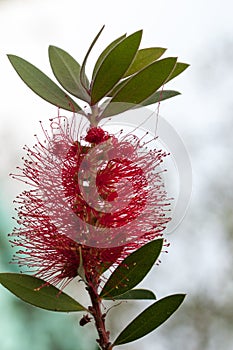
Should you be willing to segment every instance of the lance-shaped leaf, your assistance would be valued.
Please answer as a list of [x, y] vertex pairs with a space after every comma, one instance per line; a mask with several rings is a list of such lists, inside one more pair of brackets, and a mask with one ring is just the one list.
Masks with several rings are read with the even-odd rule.
[[141, 41], [142, 34], [142, 30], [136, 32], [122, 40], [110, 50], [103, 60], [99, 67], [97, 71], [94, 79], [92, 83], [91, 100], [92, 105], [96, 104], [99, 100], [106, 96], [122, 77], [132, 62], [136, 54]]
[[158, 91], [157, 91], [153, 94], [147, 99], [142, 102], [141, 105], [141, 106], [145, 106], [160, 102], [170, 98], [174, 97], [181, 94], [179, 93], [181, 92], [170, 90], [160, 90]]
[[176, 311], [183, 301], [186, 295], [183, 294], [178, 294], [174, 295], [170, 295], [156, 302], [145, 310], [130, 323], [120, 334], [114, 342], [112, 346], [124, 344], [134, 341], [146, 335], [157, 328], [163, 323]]
[[178, 62], [177, 62], [175, 67], [174, 69], [168, 78], [166, 82], [166, 83], [174, 78], [180, 74], [189, 67], [189, 64]]
[[[166, 81], [166, 83], [174, 78], [178, 75], [182, 73], [188, 66], [188, 65], [178, 62]], [[120, 81], [108, 94], [109, 97], [116, 95], [116, 93], [132, 78], [130, 77]], [[149, 101], [151, 96], [152, 100], [154, 95], [155, 96], [156, 96], [157, 92], [153, 93], [148, 99]], [[162, 95], [166, 96], [167, 95], [166, 90], [162, 90], [166, 93]], [[144, 101], [140, 104], [144, 105]], [[174, 90], [174, 93], [179, 94], [181, 93], [176, 93]], [[170, 97], [166, 97], [169, 98], [171, 98]], [[170, 96], [172, 97], [174, 96]], [[166, 99], [165, 97], [164, 99]], [[153, 103], [155, 103], [154, 101]], [[172, 94], [172, 91], [171, 92]], [[170, 95], [170, 92], [169, 93]]]
[[44, 280], [31, 276], [23, 274], [11, 273], [0, 273], [0, 282], [3, 286], [9, 290], [15, 295], [24, 301], [40, 308], [52, 311], [65, 312], [73, 312], [86, 310], [86, 308], [80, 304], [68, 295], [51, 285], [46, 286], [39, 288], [47, 283]]
[[36, 67], [27, 61], [17, 56], [13, 55], [8, 55], [9, 60], [18, 74], [28, 87], [32, 90], [38, 95], [42, 98], [54, 105], [58, 107], [62, 108], [66, 110], [78, 112], [81, 108], [72, 100], [70, 96], [53, 82], [51, 79]]
[[[87, 102], [90, 102], [90, 97], [85, 90], [82, 85], [80, 79], [80, 65], [72, 56], [62, 49], [54, 46], [49, 46], [49, 58], [52, 70], [56, 78], [63, 87], [64, 88], [73, 95]], [[88, 80], [87, 78], [86, 76], [86, 80]]]
[[102, 26], [102, 27], [94, 39], [89, 48], [84, 58], [83, 62], [81, 66], [80, 73], [80, 79], [81, 83], [86, 90], [89, 90], [89, 83], [87, 79], [85, 71], [87, 60], [91, 51], [95, 44], [102, 32], [105, 26]]
[[[105, 118], [111, 116], [115, 114], [116, 104], [118, 105], [117, 107], [118, 113], [123, 112], [133, 107], [133, 105], [141, 104], [145, 100], [147, 99], [159, 89], [166, 81], [169, 76], [173, 70], [176, 64], [177, 59], [173, 57], [169, 57], [155, 62], [151, 64], [134, 75], [130, 78], [126, 80], [125, 84], [122, 84], [122, 86], [113, 96], [111, 102], [107, 106], [103, 112], [100, 118]], [[121, 109], [120, 104], [122, 104]]]
[[[160, 90], [158, 91], [157, 91], [153, 94], [147, 99], [145, 100], [140, 104], [136, 105], [137, 106], [132, 105], [133, 108], [139, 108], [143, 106], [147, 106], [153, 104], [158, 103], [170, 98], [180, 95], [180, 92], [171, 90]], [[121, 113], [122, 107], [123, 106], [119, 103], [117, 104], [115, 104], [114, 114], [116, 114]], [[105, 104], [106, 106], [106, 100], [104, 105], [103, 103], [100, 107], [100, 108], [104, 109]], [[119, 107], [119, 112], [118, 110]]]
[[156, 298], [155, 294], [151, 291], [146, 289], [133, 289], [126, 292], [125, 293], [114, 297], [114, 299], [113, 299], [109, 297], [105, 297], [102, 299], [109, 300], [155, 300]]
[[163, 243], [163, 239], [158, 239], [148, 243], [140, 248], [136, 251], [129, 255], [116, 269], [112, 274], [104, 286], [100, 294], [101, 298], [109, 297], [113, 299], [117, 296], [125, 293], [133, 288], [142, 281], [154, 264], [158, 258], [162, 248]]
[[121, 41], [126, 37], [126, 34], [125, 34], [120, 37], [116, 39], [108, 45], [100, 55], [96, 62], [95, 66], [94, 67], [92, 77], [92, 79], [93, 81], [99, 68], [105, 58], [112, 49]]
[[166, 50], [165, 48], [155, 47], [157, 48], [146, 48], [142, 49], [137, 52], [134, 60], [127, 71], [124, 75], [124, 77], [126, 77], [135, 73], [144, 68], [156, 60], [161, 57]]

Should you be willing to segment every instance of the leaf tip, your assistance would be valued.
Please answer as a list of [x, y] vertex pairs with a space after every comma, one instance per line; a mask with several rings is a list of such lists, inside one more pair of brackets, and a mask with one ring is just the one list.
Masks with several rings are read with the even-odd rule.
[[12, 57], [16, 57], [16, 56], [12, 54], [8, 54], [6, 55], [9, 60], [10, 60], [10, 62]]

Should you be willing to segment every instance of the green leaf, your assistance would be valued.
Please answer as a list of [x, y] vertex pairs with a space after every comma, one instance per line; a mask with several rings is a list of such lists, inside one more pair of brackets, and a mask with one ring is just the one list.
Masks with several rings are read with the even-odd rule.
[[[63, 87], [64, 88], [73, 95], [87, 102], [90, 102], [90, 97], [85, 90], [82, 85], [80, 79], [80, 66], [78, 62], [70, 55], [62, 49], [54, 46], [49, 46], [49, 58], [52, 69], [54, 74], [56, 78]], [[84, 79], [88, 80], [87, 77]]]
[[116, 84], [113, 88], [113, 89], [106, 95], [110, 97], [115, 95], [126, 83], [127, 82], [132, 78], [130, 77], [127, 78], [123, 80], [120, 80], [118, 84]]
[[102, 26], [102, 27], [92, 42], [84, 58], [80, 71], [80, 79], [81, 83], [86, 90], [89, 90], [89, 83], [86, 77], [85, 71], [87, 60], [91, 51], [95, 44], [102, 32], [105, 26]]
[[145, 310], [130, 323], [120, 334], [114, 342], [112, 346], [124, 344], [134, 341], [146, 335], [157, 328], [163, 323], [176, 311], [183, 301], [186, 295], [183, 294], [178, 294], [174, 295], [170, 295], [156, 302]]
[[72, 100], [70, 96], [68, 96], [66, 92], [61, 89], [46, 75], [41, 71], [33, 65], [25, 60], [17, 56], [13, 55], [8, 55], [9, 60], [18, 74], [28, 87], [32, 90], [38, 95], [42, 98], [54, 105], [58, 107], [62, 108], [66, 110], [78, 112], [81, 108]]
[[[180, 92], [171, 90], [160, 90], [158, 91], [157, 91], [153, 94], [147, 99], [145, 100], [140, 104], [135, 106], [135, 108], [139, 108], [143, 106], [147, 106], [153, 104], [164, 101], [164, 100], [180, 95]], [[121, 113], [122, 106], [121, 104], [117, 104], [113, 107], [115, 107], [114, 112], [115, 110], [115, 114]], [[117, 108], [119, 108], [119, 113], [117, 109]], [[103, 105], [100, 106], [103, 107]]]
[[155, 294], [152, 291], [144, 289], [134, 289], [130, 290], [125, 293], [114, 297], [114, 299], [113, 299], [109, 297], [105, 297], [102, 299], [109, 300], [147, 300], [151, 300], [151, 299], [155, 300], [156, 298]]
[[62, 292], [55, 287], [51, 285], [45, 286], [40, 289], [39, 288], [46, 283], [45, 281], [35, 277], [24, 274], [10, 273], [0, 273], [0, 282], [3, 286], [9, 290], [15, 295], [24, 301], [28, 303], [43, 309], [54, 311], [63, 312], [73, 312], [86, 310], [86, 308], [84, 307], [68, 295]]
[[159, 90], [161, 91], [157, 91], [153, 94], [147, 99], [142, 102], [141, 104], [142, 106], [146, 106], [152, 104], [160, 102], [170, 98], [174, 97], [178, 95], [180, 95], [180, 93], [176, 91], [170, 90]]
[[166, 82], [166, 83], [174, 78], [180, 74], [189, 67], [189, 64], [178, 62], [177, 62], [175, 67], [171, 74], [168, 78]]
[[142, 281], [154, 264], [158, 258], [162, 248], [163, 244], [163, 239], [158, 239], [150, 242], [128, 256], [116, 269], [112, 274], [104, 286], [100, 294], [100, 298], [104, 298], [108, 297], [113, 299], [117, 296], [125, 293], [133, 288]]
[[105, 58], [114, 47], [121, 41], [126, 37], [126, 34], [123, 35], [112, 42], [108, 45], [100, 55], [96, 62], [96, 63], [94, 67], [92, 77], [92, 79], [93, 81], [99, 68]]
[[96, 104], [100, 100], [107, 95], [122, 77], [130, 65], [133, 60], [135, 56], [141, 41], [142, 34], [142, 30], [136, 32], [122, 40], [115, 46], [112, 49], [103, 60], [100, 65], [97, 71], [94, 79], [92, 85], [91, 97], [91, 101], [92, 105]]
[[118, 113], [121, 113], [129, 109], [136, 107], [136, 105], [140, 104], [147, 99], [153, 94], [164, 84], [174, 68], [176, 64], [176, 58], [170, 57], [155, 62], [151, 64], [134, 75], [130, 78], [126, 80], [125, 84], [114, 94], [111, 101], [107, 106], [101, 115], [101, 119], [111, 116]]
[[124, 77], [126, 77], [135, 73], [144, 68], [156, 60], [161, 57], [166, 50], [165, 48], [155, 47], [157, 48], [146, 48], [139, 50], [138, 51], [133, 62], [130, 66], [126, 73], [125, 72]]

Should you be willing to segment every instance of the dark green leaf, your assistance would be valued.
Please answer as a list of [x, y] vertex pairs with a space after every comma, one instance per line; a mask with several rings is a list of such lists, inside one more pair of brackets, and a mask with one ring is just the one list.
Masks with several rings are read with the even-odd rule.
[[133, 62], [130, 66], [126, 73], [125, 72], [124, 77], [126, 77], [135, 73], [144, 68], [156, 60], [161, 57], [166, 50], [165, 48], [155, 47], [157, 48], [146, 48], [139, 50], [138, 51]]
[[17, 56], [13, 55], [7, 55], [10, 61], [16, 71], [29, 88], [31, 89], [38, 95], [47, 101], [56, 106], [62, 108], [66, 110], [78, 112], [81, 108], [72, 100], [70, 96], [68, 96], [66, 92], [61, 89], [47, 76], [41, 71], [33, 65], [25, 60]]
[[130, 77], [127, 78], [122, 80], [121, 79], [119, 83], [115, 85], [113, 89], [107, 94], [109, 97], [114, 96], [126, 83], [127, 82], [132, 78]]
[[3, 286], [9, 290], [15, 295], [24, 301], [35, 306], [39, 307], [43, 309], [54, 311], [65, 312], [73, 312], [86, 310], [85, 308], [72, 298], [55, 287], [51, 285], [39, 288], [46, 283], [46, 282], [38, 278], [31, 276], [23, 274], [11, 273], [0, 273], [0, 282]]
[[102, 26], [102, 27], [94, 39], [89, 48], [84, 58], [80, 71], [80, 79], [81, 83], [86, 90], [89, 90], [89, 83], [86, 77], [85, 71], [86, 65], [87, 60], [91, 51], [95, 44], [102, 32], [105, 26]]
[[90, 97], [85, 90], [82, 85], [80, 81], [80, 66], [78, 62], [70, 55], [62, 49], [54, 46], [49, 46], [49, 57], [51, 66], [54, 74], [56, 78], [63, 87], [69, 92], [75, 96], [87, 102], [90, 102]]
[[142, 106], [146, 106], [152, 104], [160, 102], [170, 98], [174, 97], [178, 95], [180, 95], [180, 93], [176, 91], [170, 90], [159, 90], [161, 91], [157, 91], [153, 94], [147, 99], [141, 103]]
[[142, 30], [136, 32], [122, 40], [110, 50], [101, 63], [96, 73], [95, 77], [93, 81], [91, 95], [91, 101], [92, 105], [96, 104], [100, 99], [107, 95], [109, 91], [113, 88], [122, 77], [130, 65], [134, 58], [139, 47], [142, 35]]
[[125, 293], [135, 287], [147, 274], [154, 264], [158, 258], [162, 248], [163, 243], [163, 239], [158, 239], [150, 242], [128, 256], [116, 269], [112, 274], [104, 286], [102, 291], [100, 297], [104, 298], [108, 297], [113, 299], [117, 296]]
[[144, 289], [134, 289], [130, 290], [125, 293], [114, 297], [114, 299], [113, 299], [109, 297], [105, 297], [102, 299], [109, 300], [147, 300], [151, 300], [151, 299], [155, 300], [156, 298], [155, 294], [152, 291]]
[[[135, 108], [139, 108], [143, 106], [147, 106], [153, 104], [164, 101], [164, 100], [180, 95], [180, 92], [171, 90], [160, 90], [158, 91], [157, 91], [153, 94], [147, 99], [145, 100], [140, 104], [135, 106]], [[118, 103], [118, 104], [115, 105], [115, 110], [114, 108], [115, 114], [121, 113], [122, 105]], [[119, 108], [119, 112], [118, 113], [117, 108]], [[101, 108], [103, 106], [102, 104]], [[134, 107], [133, 105], [132, 107]]]
[[134, 341], [146, 335], [157, 328], [163, 323], [176, 311], [183, 301], [186, 295], [183, 294], [178, 294], [174, 295], [170, 295], [156, 302], [145, 310], [130, 323], [120, 334], [114, 342], [113, 346], [124, 344]]
[[96, 62], [95, 66], [94, 67], [92, 77], [92, 79], [93, 81], [99, 68], [105, 58], [114, 47], [127, 36], [126, 35], [125, 33], [124, 35], [118, 38], [109, 44], [100, 55]]
[[[129, 77], [126, 79], [122, 80], [116, 85], [114, 87], [108, 94], [108, 96], [114, 96], [116, 93], [118, 91], [124, 86], [126, 82], [130, 80], [130, 77]], [[183, 71], [185, 68], [182, 66], [180, 66], [180, 63], [176, 63], [176, 65], [172, 72], [169, 76], [169, 79], [166, 80], [166, 82], [174, 78], [174, 77], [182, 72], [181, 70], [183, 67]], [[175, 76], [172, 76], [173, 75]], [[142, 104], [143, 106], [143, 103]]]
[[180, 74], [189, 67], [189, 64], [178, 62], [177, 62], [175, 67], [171, 74], [168, 78], [166, 82], [166, 83], [174, 78]]
[[120, 113], [132, 108], [141, 103], [147, 99], [153, 94], [164, 84], [174, 68], [176, 64], [176, 58], [170, 57], [155, 62], [145, 68], [134, 75], [125, 82], [122, 86], [113, 96], [111, 102], [107, 106], [103, 112], [100, 118], [105, 118], [111, 116], [115, 114]]

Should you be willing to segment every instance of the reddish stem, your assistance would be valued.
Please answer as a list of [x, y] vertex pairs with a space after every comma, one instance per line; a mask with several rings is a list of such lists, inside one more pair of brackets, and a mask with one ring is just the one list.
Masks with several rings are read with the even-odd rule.
[[112, 345], [110, 341], [109, 340], [109, 331], [106, 330], [105, 323], [105, 319], [106, 315], [102, 313], [101, 308], [101, 301], [97, 292], [97, 288], [94, 287], [92, 283], [87, 287], [87, 289], [89, 293], [92, 304], [93, 305], [89, 307], [89, 310], [93, 317], [95, 321], [95, 325], [99, 336], [99, 340], [98, 338], [97, 341], [99, 345], [102, 350], [112, 350]]

